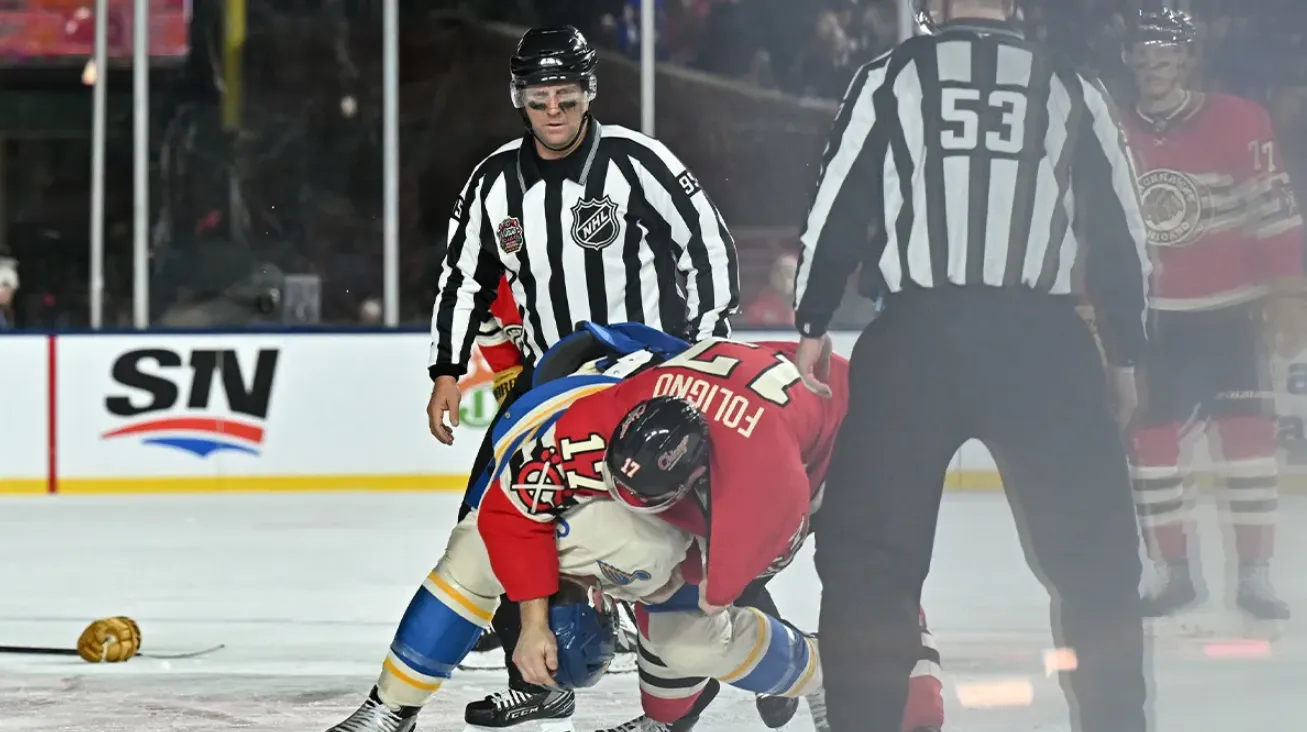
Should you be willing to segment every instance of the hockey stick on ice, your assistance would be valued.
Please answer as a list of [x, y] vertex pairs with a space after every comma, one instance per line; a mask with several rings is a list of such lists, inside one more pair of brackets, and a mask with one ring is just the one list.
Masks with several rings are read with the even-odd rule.
[[[77, 649], [41, 647], [11, 646], [0, 646], [0, 653], [34, 655], [79, 656]], [[194, 658], [206, 655], [225, 648], [225, 644], [219, 644], [214, 646], [194, 651], [169, 653], [138, 652], [135, 657], [163, 660], [170, 660]]]

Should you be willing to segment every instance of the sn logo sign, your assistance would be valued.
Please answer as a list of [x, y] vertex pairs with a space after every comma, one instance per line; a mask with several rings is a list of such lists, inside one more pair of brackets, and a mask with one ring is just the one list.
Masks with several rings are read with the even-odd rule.
[[[137, 437], [142, 444], [171, 448], [202, 458], [224, 451], [259, 456], [265, 433], [264, 423], [269, 411], [279, 354], [277, 349], [258, 350], [251, 375], [247, 375], [235, 350], [193, 349], [185, 357], [176, 351], [155, 348], [125, 352], [114, 361], [111, 374], [114, 382], [130, 391], [107, 395], [103, 406], [110, 415], [133, 420], [102, 434], [102, 439]], [[214, 414], [214, 388], [222, 389], [230, 413]]]

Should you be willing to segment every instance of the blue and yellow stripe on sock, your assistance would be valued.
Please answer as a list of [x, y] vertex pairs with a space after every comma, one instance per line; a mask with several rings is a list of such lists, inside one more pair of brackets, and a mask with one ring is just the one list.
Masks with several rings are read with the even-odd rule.
[[721, 681], [752, 692], [781, 696], [794, 696], [811, 691], [806, 688], [816, 674], [820, 661], [815, 642], [773, 617], [753, 608], [746, 608], [758, 618], [758, 633], [753, 646], [744, 662], [730, 672], [720, 677]]
[[472, 649], [484, 628], [489, 625], [499, 598], [485, 598], [472, 594], [452, 580], [432, 571], [412, 598], [399, 625], [383, 665], [383, 679], [389, 673], [395, 683], [385, 684], [394, 691], [409, 697], [403, 686], [424, 697], [437, 690]]

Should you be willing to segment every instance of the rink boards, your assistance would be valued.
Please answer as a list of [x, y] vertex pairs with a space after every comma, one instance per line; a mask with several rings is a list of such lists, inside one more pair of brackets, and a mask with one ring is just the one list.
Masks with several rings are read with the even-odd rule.
[[[463, 409], [454, 447], [439, 445], [429, 434], [424, 410], [431, 386], [425, 370], [430, 338], [422, 333], [303, 332], [298, 333], [9, 335], [0, 338], [0, 493], [125, 493], [338, 490], [421, 491], [460, 490], [493, 411], [492, 374], [478, 355], [463, 382]], [[1290, 488], [1307, 488], [1307, 353], [1274, 365], [1282, 457]], [[954, 490], [994, 490], [1001, 487], [992, 459], [982, 444], [967, 443], [955, 457], [947, 485]], [[738, 332], [744, 340], [790, 340], [787, 332]], [[848, 355], [857, 333], [834, 335], [836, 351]], [[1194, 447], [1198, 469], [1207, 463], [1202, 444]]]

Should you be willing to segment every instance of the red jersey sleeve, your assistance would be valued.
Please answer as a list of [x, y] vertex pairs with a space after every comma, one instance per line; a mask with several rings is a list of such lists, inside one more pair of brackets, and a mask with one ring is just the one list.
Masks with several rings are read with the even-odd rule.
[[521, 351], [519, 343], [522, 337], [522, 321], [507, 276], [500, 279], [495, 299], [491, 304], [489, 316], [481, 325], [477, 338], [477, 345], [492, 372], [498, 373], [522, 364]]
[[1284, 164], [1268, 113], [1260, 106], [1250, 102], [1246, 106], [1245, 130], [1248, 138], [1249, 166], [1250, 225], [1255, 239], [1262, 277], [1265, 282], [1281, 278], [1303, 276], [1303, 245], [1302, 220], [1294, 192]]
[[[512, 602], [545, 597], [557, 592], [560, 578], [554, 522], [562, 513], [584, 501], [608, 498], [599, 468], [605, 453], [606, 439], [614, 423], [612, 400], [605, 387], [591, 385], [574, 387], [579, 398], [570, 402], [560, 396], [553, 407], [518, 417], [527, 436], [510, 428], [503, 442], [522, 440], [487, 488], [479, 507], [478, 530], [484, 541], [493, 571]], [[554, 421], [549, 418], [560, 410], [564, 413]]]
[[523, 514], [496, 482], [491, 486], [482, 502], [477, 520], [478, 530], [484, 541], [493, 571], [505, 589], [505, 593], [511, 601], [517, 602], [549, 596], [557, 592], [559, 585], [559, 568], [553, 518], [548, 516], [544, 521]]

